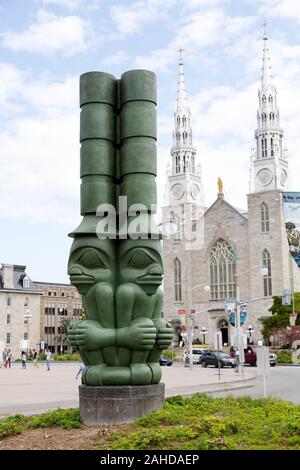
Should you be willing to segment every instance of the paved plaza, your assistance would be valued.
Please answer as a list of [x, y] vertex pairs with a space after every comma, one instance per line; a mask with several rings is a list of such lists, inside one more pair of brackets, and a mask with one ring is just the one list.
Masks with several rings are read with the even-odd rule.
[[[32, 414], [59, 407], [78, 407], [78, 387], [80, 380], [75, 378], [79, 367], [79, 363], [51, 363], [51, 370], [47, 371], [45, 364], [41, 364], [37, 370], [31, 363], [23, 370], [20, 363], [12, 365], [11, 369], [0, 368], [0, 417], [15, 413]], [[219, 381], [218, 370], [214, 368], [205, 369], [195, 364], [191, 370], [180, 363], [176, 363], [170, 367], [162, 367], [162, 380], [166, 386], [166, 397], [179, 394], [186, 395], [198, 392], [209, 392], [219, 390], [231, 390], [232, 388], [249, 387], [253, 386], [256, 370], [247, 368], [244, 379], [231, 369], [222, 369]]]

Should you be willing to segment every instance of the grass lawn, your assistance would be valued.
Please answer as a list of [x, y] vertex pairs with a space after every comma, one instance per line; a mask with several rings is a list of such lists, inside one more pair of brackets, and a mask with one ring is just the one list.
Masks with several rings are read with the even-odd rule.
[[[80, 421], [78, 409], [56, 410], [33, 417], [27, 417], [20, 415], [6, 418], [0, 421], [0, 449], [7, 448], [15, 448], [18, 435], [22, 436], [23, 449], [27, 442], [30, 449], [30, 438], [34, 430], [59, 430], [61, 443], [67, 449], [75, 431], [78, 449], [116, 449], [120, 450], [129, 449], [135, 450], [140, 449], [146, 450], [157, 449], [169, 450], [176, 449], [183, 450], [238, 449], [300, 449], [300, 406], [273, 398], [261, 399], [252, 399], [248, 397], [234, 398], [213, 398], [203, 394], [195, 394], [191, 397], [178, 396], [167, 399], [164, 408], [148, 415], [131, 424], [123, 425], [104, 425], [92, 428], [84, 427]], [[40, 449], [53, 447], [43, 447], [43, 440], [40, 440]], [[79, 438], [85, 433], [84, 439]]]

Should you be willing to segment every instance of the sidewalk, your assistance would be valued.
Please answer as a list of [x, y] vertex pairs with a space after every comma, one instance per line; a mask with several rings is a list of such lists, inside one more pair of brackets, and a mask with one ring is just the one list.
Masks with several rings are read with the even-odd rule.
[[[76, 382], [75, 377], [79, 367], [79, 363], [70, 363], [58, 364], [52, 363], [50, 372], [42, 363], [39, 368], [35, 369], [32, 364], [28, 364], [27, 369], [23, 370], [20, 364], [13, 364], [11, 369], [0, 369], [0, 418], [11, 414], [20, 413], [28, 415], [40, 413], [55, 408], [78, 407], [78, 385], [80, 385], [80, 378]], [[162, 381], [166, 386], [166, 396], [180, 395], [190, 395], [197, 392], [206, 393], [252, 387], [256, 376], [256, 370], [245, 368], [245, 380], [231, 369], [221, 369], [221, 378], [219, 382], [218, 370], [214, 368], [203, 368], [195, 364], [192, 369], [187, 368], [181, 363], [175, 363], [172, 367], [162, 366]]]

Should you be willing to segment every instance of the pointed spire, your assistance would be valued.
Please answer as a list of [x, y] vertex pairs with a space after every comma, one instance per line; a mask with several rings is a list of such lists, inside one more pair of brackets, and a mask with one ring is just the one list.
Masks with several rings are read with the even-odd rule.
[[[287, 175], [287, 163], [286, 156], [283, 150], [283, 144], [284, 132], [280, 125], [280, 116], [277, 98], [277, 90], [272, 80], [271, 69], [268, 56], [269, 50], [267, 46], [268, 37], [266, 29], [267, 24], [265, 20], [263, 24], [263, 52], [261, 82], [261, 88], [258, 93], [257, 127], [255, 132], [256, 148], [254, 152], [251, 152], [251, 173], [252, 177], [251, 190], [255, 192], [273, 189], [284, 189]], [[264, 160], [264, 164], [262, 166], [262, 160]]]
[[183, 56], [183, 52], [184, 50], [181, 46], [178, 51], [179, 53], [179, 72], [178, 85], [177, 104], [177, 108], [176, 113], [179, 113], [187, 108], [188, 108], [184, 77]]
[[262, 70], [261, 81], [262, 89], [266, 89], [271, 82], [272, 75], [271, 74], [271, 67], [269, 64], [270, 58], [268, 55], [269, 50], [267, 47], [267, 42], [268, 38], [267, 33], [266, 27], [267, 29], [267, 23], [265, 20], [262, 26], [263, 30], [263, 51], [262, 66]]

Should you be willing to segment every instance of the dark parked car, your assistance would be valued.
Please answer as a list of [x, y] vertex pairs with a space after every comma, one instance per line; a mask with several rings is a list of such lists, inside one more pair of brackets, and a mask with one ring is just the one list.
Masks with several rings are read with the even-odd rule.
[[219, 364], [221, 368], [228, 366], [233, 368], [235, 365], [235, 359], [230, 356], [227, 353], [215, 351], [204, 351], [202, 354], [201, 359], [201, 363], [202, 367], [206, 367], [210, 365], [217, 367], [218, 367], [218, 358], [219, 360]]
[[173, 363], [173, 361], [169, 358], [165, 356], [160, 356], [160, 358], [159, 362], [160, 366], [166, 366], [164, 365], [171, 366]]
[[244, 349], [244, 362], [245, 364], [249, 364], [252, 366], [256, 366], [257, 364], [257, 356], [255, 351], [249, 346], [248, 345], [247, 349]]

